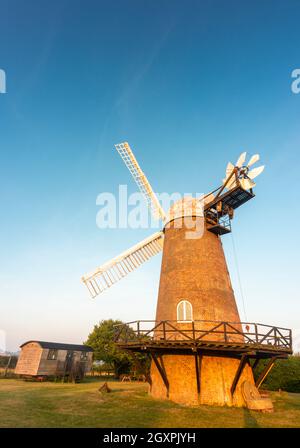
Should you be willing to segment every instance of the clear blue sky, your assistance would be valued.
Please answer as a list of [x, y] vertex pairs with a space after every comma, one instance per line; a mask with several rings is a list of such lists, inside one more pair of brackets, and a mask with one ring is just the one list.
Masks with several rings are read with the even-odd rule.
[[[91, 300], [80, 280], [80, 276], [150, 234], [151, 230], [99, 230], [96, 225], [96, 196], [103, 191], [116, 193], [119, 184], [127, 184], [131, 193], [136, 189], [126, 168], [113, 148], [113, 144], [127, 139], [156, 191], [205, 192], [219, 185], [228, 161], [234, 162], [241, 151], [259, 152], [267, 170], [257, 180], [256, 198], [237, 211], [233, 224], [233, 235], [237, 252], [248, 320], [273, 324], [300, 329], [299, 278], [299, 234], [300, 96], [291, 92], [291, 71], [300, 67], [299, 1], [180, 1], [168, 0], [62, 1], [2, 0], [0, 6], [0, 66], [7, 74], [7, 94], [0, 94], [0, 197], [1, 209], [0, 232], [0, 328], [7, 333], [7, 349], [14, 350], [25, 340], [38, 339], [81, 343], [98, 320], [112, 317], [127, 320], [154, 318], [159, 276], [160, 256], [150, 261], [99, 298]], [[231, 236], [225, 236], [223, 240], [241, 316], [245, 317], [234, 263]]]

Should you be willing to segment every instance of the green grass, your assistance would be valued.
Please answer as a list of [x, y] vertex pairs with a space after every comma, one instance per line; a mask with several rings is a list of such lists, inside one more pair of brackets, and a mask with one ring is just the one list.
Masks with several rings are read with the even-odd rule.
[[90, 379], [80, 384], [44, 383], [29, 382], [13, 379], [0, 379], [0, 427], [145, 427], [292, 427], [300, 427], [300, 394], [284, 393], [272, 393], [271, 397], [274, 402], [275, 411], [271, 413], [261, 413], [239, 408], [215, 407], [206, 406], [194, 407], [182, 406], [171, 402], [154, 399], [147, 394], [147, 385], [143, 383], [128, 383], [110, 382], [111, 393], [103, 395], [98, 390], [103, 381]]

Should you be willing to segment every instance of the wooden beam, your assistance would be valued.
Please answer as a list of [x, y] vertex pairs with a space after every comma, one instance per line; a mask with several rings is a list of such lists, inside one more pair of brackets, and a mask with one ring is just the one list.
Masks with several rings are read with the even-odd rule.
[[162, 356], [160, 355], [158, 360], [158, 358], [154, 352], [151, 352], [151, 355], [154, 362], [159, 372], [167, 390], [167, 397], [169, 397], [169, 381], [168, 381], [164, 365]]
[[[131, 341], [125, 341], [125, 340], [117, 342], [118, 347], [128, 350], [137, 351], [153, 351], [162, 350], [166, 352], [171, 350], [178, 351], [183, 351], [190, 352], [192, 346], [193, 350], [195, 346], [193, 342], [193, 347], [190, 340], [181, 341], [169, 340], [159, 341], [161, 340], [146, 340]], [[253, 345], [236, 343], [227, 344], [216, 341], [206, 342], [202, 340], [197, 344], [196, 347], [203, 352], [206, 351], [211, 354], [222, 356], [222, 353], [231, 356], [237, 356], [240, 360], [240, 355], [246, 353], [252, 358]], [[260, 354], [260, 358], [270, 358], [276, 356], [282, 358], [286, 358], [292, 353], [290, 350], [277, 348], [271, 350], [267, 347], [255, 347], [255, 351]], [[146, 336], [145, 332], [144, 336]]]
[[146, 374], [146, 376], [145, 374], [146, 380], [150, 386], [150, 390], [152, 386], [152, 379], [150, 374]]
[[244, 368], [247, 361], [248, 361], [248, 357], [247, 354], [243, 354], [240, 361], [238, 368], [233, 381], [231, 388], [231, 391], [232, 397], [234, 393], [239, 380]]
[[202, 355], [199, 355], [197, 351], [194, 356], [195, 356], [195, 369], [196, 373], [197, 391], [198, 395], [200, 394], [201, 388], [201, 371], [202, 359]]
[[255, 384], [255, 386], [259, 389], [261, 385], [268, 375], [273, 367], [275, 362], [278, 358], [277, 356], [271, 358], [261, 373]]
[[257, 366], [260, 360], [260, 358], [256, 358], [254, 363], [252, 367], [252, 371], [253, 369], [254, 371]]
[[226, 181], [221, 188], [217, 194], [214, 199], [214, 201], [219, 197], [221, 193], [225, 188], [233, 176], [234, 174], [236, 177], [236, 181], [237, 179], [237, 169], [235, 166], [232, 172]]
[[10, 355], [6, 366], [4, 372], [4, 377], [6, 377], [8, 370], [9, 367], [11, 362], [12, 356], [13, 355]]

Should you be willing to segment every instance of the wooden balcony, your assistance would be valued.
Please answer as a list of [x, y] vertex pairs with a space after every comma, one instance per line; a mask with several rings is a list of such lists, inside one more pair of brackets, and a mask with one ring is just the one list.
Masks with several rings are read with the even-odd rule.
[[136, 351], [183, 352], [206, 352], [210, 355], [239, 356], [246, 353], [249, 357], [258, 358], [265, 358], [277, 356], [286, 357], [292, 353], [292, 330], [263, 324], [243, 322], [204, 321], [181, 322], [169, 321], [136, 321], [115, 326], [115, 340], [119, 347], [128, 350]]

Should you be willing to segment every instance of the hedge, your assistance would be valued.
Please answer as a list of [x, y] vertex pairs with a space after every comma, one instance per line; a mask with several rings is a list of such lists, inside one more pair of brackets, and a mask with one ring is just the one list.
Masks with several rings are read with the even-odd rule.
[[[284, 391], [291, 392], [300, 393], [300, 356], [291, 356], [287, 359], [281, 359], [276, 361], [275, 364], [266, 379], [262, 385], [262, 389], [276, 391], [280, 389]], [[269, 360], [261, 360], [256, 368], [254, 374], [256, 380], [268, 361]]]

